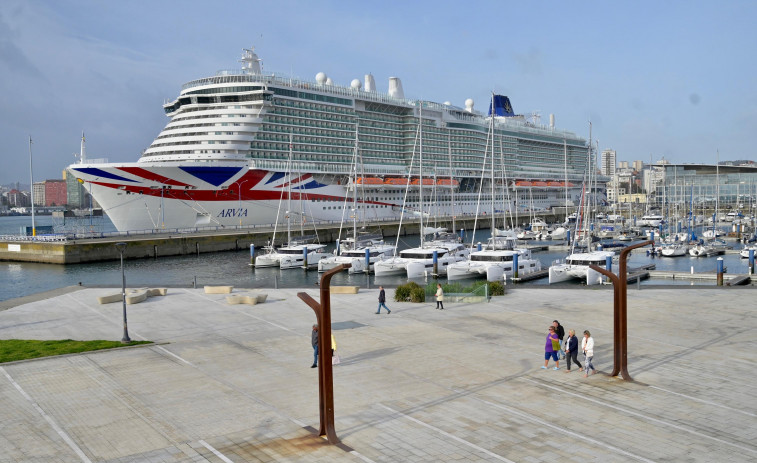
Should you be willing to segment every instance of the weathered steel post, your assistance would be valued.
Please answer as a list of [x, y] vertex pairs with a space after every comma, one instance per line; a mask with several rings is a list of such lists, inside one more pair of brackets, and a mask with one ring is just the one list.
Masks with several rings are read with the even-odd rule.
[[627, 369], [627, 257], [633, 249], [639, 248], [651, 244], [654, 248], [654, 241], [649, 240], [625, 248], [621, 251], [619, 259], [618, 274], [617, 276], [595, 265], [590, 265], [590, 268], [610, 278], [613, 282], [615, 292], [614, 325], [614, 353], [613, 357], [616, 364], [613, 369], [612, 376], [616, 376], [620, 373], [625, 380], [633, 381]]
[[318, 363], [319, 391], [320, 426], [319, 435], [326, 436], [329, 444], [336, 444], [340, 442], [335, 432], [334, 413], [333, 370], [331, 359], [331, 326], [330, 303], [330, 281], [332, 276], [351, 266], [350, 264], [342, 264], [322, 274], [320, 285], [320, 304], [304, 292], [299, 292], [298, 297], [314, 310], [318, 324], [319, 336], [318, 340], [319, 344]]

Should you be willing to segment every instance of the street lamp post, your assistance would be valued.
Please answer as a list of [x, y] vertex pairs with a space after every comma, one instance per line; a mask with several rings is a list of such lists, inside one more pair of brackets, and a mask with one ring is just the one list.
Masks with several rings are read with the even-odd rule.
[[121, 269], [122, 277], [122, 293], [123, 315], [123, 336], [121, 342], [125, 344], [131, 342], [131, 339], [129, 338], [127, 326], [126, 301], [125, 286], [125, 277], [123, 261], [123, 256], [127, 243], [123, 242], [115, 243], [115, 245], [120, 254]]

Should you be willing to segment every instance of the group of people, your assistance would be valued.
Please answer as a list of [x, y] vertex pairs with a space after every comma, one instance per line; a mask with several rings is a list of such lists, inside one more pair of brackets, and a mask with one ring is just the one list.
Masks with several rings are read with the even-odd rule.
[[559, 359], [567, 359], [567, 366], [566, 373], [571, 372], [571, 361], [576, 364], [579, 370], [585, 370], [584, 378], [591, 374], [595, 374], [596, 370], [592, 362], [593, 358], [594, 341], [590, 334], [589, 330], [584, 330], [581, 342], [580, 350], [584, 355], [584, 366], [578, 361], [579, 345], [578, 340], [573, 329], [569, 330], [567, 339], [565, 339], [565, 331], [561, 324], [555, 319], [552, 325], [548, 327], [548, 333], [546, 339], [544, 360], [544, 364], [541, 368], [547, 370], [550, 358], [555, 362], [554, 370], [559, 370]]

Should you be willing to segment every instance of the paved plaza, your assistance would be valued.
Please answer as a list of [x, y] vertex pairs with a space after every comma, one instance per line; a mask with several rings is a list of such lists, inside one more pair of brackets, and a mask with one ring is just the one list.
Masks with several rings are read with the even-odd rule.
[[[332, 319], [342, 363], [334, 368], [336, 432], [343, 444], [335, 447], [316, 435], [319, 424], [317, 370], [311, 368], [310, 330], [315, 318], [312, 310], [296, 297], [297, 290], [268, 290], [267, 302], [253, 306], [227, 304], [224, 295], [205, 294], [201, 289], [169, 288], [168, 293], [128, 307], [129, 333], [134, 340], [152, 340], [156, 344], [0, 365], [0, 462], [444, 462], [499, 461], [506, 462], [757, 461], [757, 396], [755, 392], [757, 292], [750, 288], [629, 288], [629, 371], [635, 382], [606, 376], [612, 369], [612, 289], [508, 287], [508, 294], [486, 303], [445, 303], [445, 311], [435, 310], [433, 304], [393, 303], [393, 289], [386, 290], [390, 314], [376, 315], [378, 289], [361, 289], [358, 295], [332, 295]], [[121, 289], [84, 288], [52, 294], [46, 299], [27, 298], [0, 312], [0, 339], [121, 339], [122, 332], [121, 303], [99, 305], [96, 298]], [[596, 341], [594, 362], [600, 373], [584, 379], [581, 371], [541, 370], [547, 326], [555, 319], [578, 333], [590, 329]], [[307, 290], [318, 301], [318, 288]]]

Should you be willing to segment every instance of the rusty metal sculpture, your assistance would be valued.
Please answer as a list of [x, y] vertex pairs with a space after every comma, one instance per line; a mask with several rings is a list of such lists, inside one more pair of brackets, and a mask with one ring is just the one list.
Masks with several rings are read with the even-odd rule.
[[620, 373], [624, 380], [633, 381], [627, 369], [627, 257], [633, 249], [639, 248], [651, 244], [654, 248], [654, 241], [645, 241], [625, 248], [621, 251], [619, 259], [618, 275], [600, 267], [594, 265], [590, 265], [591, 269], [598, 272], [603, 275], [607, 276], [613, 282], [614, 290], [614, 318], [613, 329], [614, 333], [613, 338], [614, 342], [613, 353], [614, 366], [611, 376], [616, 376]]
[[336, 444], [340, 442], [335, 432], [334, 413], [334, 402], [333, 371], [331, 359], [331, 325], [330, 302], [330, 281], [332, 276], [351, 266], [350, 264], [342, 264], [322, 274], [320, 285], [320, 304], [305, 292], [298, 292], [298, 297], [314, 310], [319, 328], [319, 341], [318, 363], [320, 422], [319, 436], [326, 436], [329, 444]]

